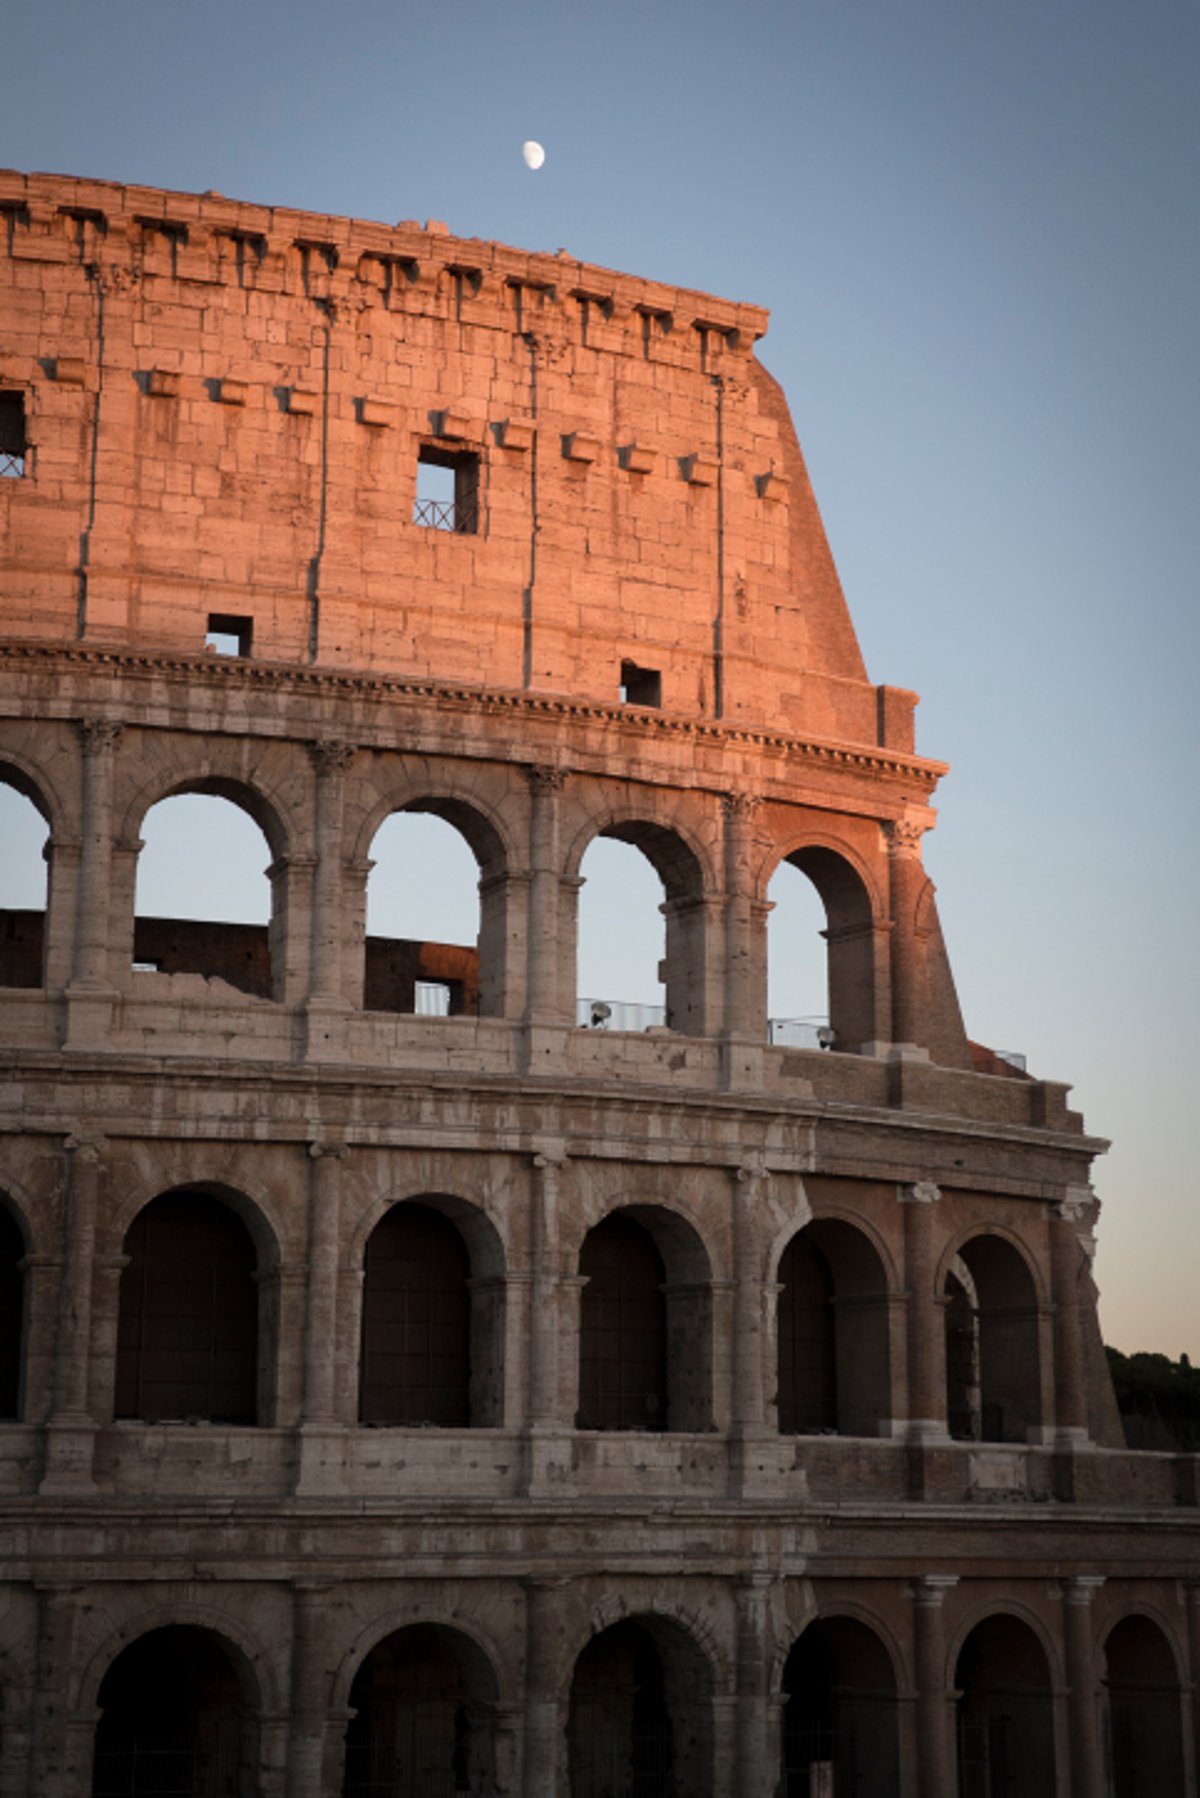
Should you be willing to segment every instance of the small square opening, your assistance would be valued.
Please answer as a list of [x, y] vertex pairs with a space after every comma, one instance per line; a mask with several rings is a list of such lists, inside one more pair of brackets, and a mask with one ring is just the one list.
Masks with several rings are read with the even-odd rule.
[[622, 660], [620, 674], [620, 699], [622, 704], [659, 708], [662, 702], [662, 679], [660, 670], [641, 667], [630, 660]]
[[418, 460], [416, 499], [414, 505], [413, 522], [418, 525], [455, 534], [474, 534], [478, 531], [480, 458], [476, 452], [444, 449], [431, 445], [421, 447]]
[[205, 650], [215, 654], [237, 657], [248, 657], [251, 653], [253, 630], [253, 617], [243, 615], [209, 614], [205, 639]]
[[26, 473], [28, 453], [24, 398], [23, 392], [11, 391], [0, 392], [0, 478], [21, 478]]

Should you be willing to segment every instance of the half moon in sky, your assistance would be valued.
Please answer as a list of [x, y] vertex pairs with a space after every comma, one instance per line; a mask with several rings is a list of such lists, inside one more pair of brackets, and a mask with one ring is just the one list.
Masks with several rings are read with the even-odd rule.
[[543, 165], [545, 158], [545, 151], [541, 144], [533, 140], [529, 140], [522, 145], [522, 156], [527, 167], [532, 170], [537, 170]]

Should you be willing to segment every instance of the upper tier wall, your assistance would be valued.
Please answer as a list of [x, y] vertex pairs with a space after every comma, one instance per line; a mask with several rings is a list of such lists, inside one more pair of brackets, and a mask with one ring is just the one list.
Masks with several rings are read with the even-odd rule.
[[[0, 173], [0, 388], [23, 393], [28, 450], [23, 477], [0, 481], [0, 601], [6, 633], [196, 652], [212, 614], [253, 619], [253, 655], [614, 701], [625, 661], [660, 674], [663, 709], [910, 751], [913, 695], [869, 685], [784, 399], [752, 353], [766, 312], [550, 256], [419, 230], [49, 176]], [[413, 522], [421, 451], [458, 462], [479, 503], [475, 527], [458, 533]]]

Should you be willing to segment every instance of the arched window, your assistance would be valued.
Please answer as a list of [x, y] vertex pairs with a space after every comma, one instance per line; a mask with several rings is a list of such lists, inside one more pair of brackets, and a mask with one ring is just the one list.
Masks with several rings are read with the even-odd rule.
[[1144, 1616], [1129, 1616], [1117, 1623], [1106, 1638], [1104, 1684], [1107, 1701], [1106, 1732], [1112, 1798], [1153, 1798], [1185, 1789], [1180, 1680], [1175, 1658], [1161, 1628]]
[[43, 984], [44, 976], [47, 887], [46, 847], [48, 840], [48, 825], [26, 782], [11, 769], [0, 766], [0, 841], [5, 847], [0, 871], [0, 988], [36, 988]]
[[352, 1718], [346, 1731], [343, 1798], [378, 1798], [385, 1794], [445, 1794], [489, 1792], [495, 1789], [495, 1708], [499, 1692], [494, 1672], [482, 1650], [462, 1632], [442, 1625], [421, 1624], [399, 1629], [374, 1647], [359, 1667], [349, 1692]]
[[780, 1431], [805, 1434], [826, 1431], [849, 1435], [877, 1435], [891, 1415], [887, 1278], [876, 1249], [862, 1232], [840, 1219], [816, 1219], [793, 1237], [780, 1259], [778, 1278], [778, 1407]]
[[1020, 1794], [1020, 1798], [1054, 1798], [1056, 1788], [1051, 1683], [1046, 1657], [1038, 1638], [1027, 1624], [1011, 1615], [995, 1615], [984, 1620], [969, 1634], [958, 1657], [954, 1683], [959, 1693], [957, 1738], [959, 1798], [991, 1798], [998, 1793]]
[[624, 1619], [595, 1636], [579, 1655], [572, 1682], [568, 1723], [569, 1785], [571, 1798], [706, 1798], [712, 1793], [711, 1675], [703, 1654], [679, 1624], [656, 1615]]
[[247, 1795], [260, 1789], [256, 1702], [248, 1700], [249, 1670], [236, 1668], [229, 1646], [214, 1633], [202, 1628], [170, 1626], [150, 1631], [123, 1649], [106, 1672], [97, 1695], [101, 1714], [96, 1727], [92, 1785], [93, 1798], [163, 1798], [164, 1794], [190, 1794], [197, 1798], [216, 1798], [224, 1794]]
[[612, 1213], [589, 1231], [582, 1246], [578, 1270], [584, 1281], [580, 1304], [578, 1428], [701, 1431], [712, 1428], [712, 1286], [707, 1251], [690, 1225], [676, 1213], [656, 1205], [636, 1205]]
[[[900, 1792], [897, 1697], [892, 1661], [879, 1638], [862, 1622], [844, 1616], [813, 1621], [793, 1646], [784, 1671], [783, 1773], [782, 1798], [807, 1798], [815, 1790], [870, 1794], [872, 1798], [897, 1798]], [[831, 1771], [831, 1783], [822, 1787], [814, 1776], [814, 1768]]]
[[983, 1234], [969, 1239], [951, 1265], [944, 1286], [948, 1427], [960, 1439], [1006, 1442], [1026, 1442], [1041, 1420], [1038, 1314], [1037, 1294], [1029, 1268], [1017, 1248], [1000, 1236]]
[[611, 825], [590, 843], [581, 863], [577, 939], [577, 1023], [614, 1030], [642, 1030], [663, 1025], [685, 1034], [703, 1035], [708, 1025], [702, 877], [697, 858], [678, 835], [662, 827], [636, 821]]
[[125, 1237], [124, 1252], [129, 1259], [121, 1274], [115, 1416], [150, 1421], [194, 1419], [230, 1424], [253, 1424], [258, 1421], [258, 1296], [255, 1247], [245, 1224], [223, 1200], [203, 1190], [179, 1190], [157, 1197], [138, 1214]]
[[[856, 870], [839, 854], [823, 846], [808, 846], [791, 853], [776, 871], [769, 888], [769, 900], [777, 908], [769, 920], [769, 991], [773, 1041], [800, 1047], [822, 1047], [815, 1033], [826, 1017], [834, 1050], [852, 1051], [891, 1032], [878, 1018], [875, 930], [869, 894]], [[795, 870], [810, 884], [807, 892], [796, 890]], [[824, 954], [814, 953], [814, 934], [825, 938]], [[777, 1004], [789, 1009], [776, 1013]]]
[[501, 1010], [496, 966], [498, 889], [488, 888], [487, 931], [482, 930], [480, 896], [481, 870], [474, 847], [461, 826], [470, 818], [476, 827], [471, 834], [479, 838], [479, 821], [463, 807], [444, 806], [436, 816], [431, 804], [392, 813], [378, 830], [371, 844], [372, 870], [368, 881], [364, 1008], [429, 1016], [495, 1014]]
[[586, 1281], [581, 1300], [579, 1428], [666, 1430], [668, 1421], [665, 1268], [650, 1233], [632, 1218], [619, 1213], [607, 1217], [587, 1234], [580, 1257], [580, 1274]]
[[0, 1419], [17, 1419], [21, 1413], [24, 1289], [22, 1265], [26, 1251], [21, 1230], [15, 1218], [4, 1203], [0, 1201]]
[[150, 808], [141, 827], [143, 846], [138, 857], [133, 962], [135, 971], [197, 975], [255, 997], [270, 998], [274, 993], [273, 956], [271, 888], [266, 869], [273, 858], [261, 825], [227, 792], [189, 790], [169, 796]]
[[366, 1246], [360, 1382], [360, 1420], [375, 1425], [465, 1427], [471, 1423], [471, 1266], [468, 1249], [454, 1223], [427, 1204], [411, 1201], [393, 1205], [373, 1231]]

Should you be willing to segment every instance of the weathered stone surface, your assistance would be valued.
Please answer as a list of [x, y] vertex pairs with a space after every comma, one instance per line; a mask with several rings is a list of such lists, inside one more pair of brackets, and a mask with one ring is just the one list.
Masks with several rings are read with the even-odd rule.
[[[23, 1333], [1, 1424], [0, 1792], [86, 1793], [125, 1651], [155, 1630], [193, 1631], [239, 1669], [241, 1787], [291, 1798], [338, 1792], [368, 1706], [358, 1674], [391, 1634], [422, 1625], [465, 1680], [446, 1752], [475, 1791], [584, 1796], [589, 1732], [616, 1731], [631, 1619], [658, 1657], [673, 1735], [662, 1792], [768, 1798], [805, 1728], [806, 1632], [823, 1628], [841, 1687], [902, 1700], [859, 1743], [873, 1794], [951, 1798], [957, 1701], [972, 1730], [988, 1706], [964, 1643], [985, 1641], [1030, 1701], [1021, 1798], [1099, 1792], [1099, 1687], [1113, 1630], [1171, 1666], [1155, 1789], [1180, 1793], [1200, 1622], [1195, 1458], [1124, 1450], [1095, 1327], [1089, 1137], [1060, 1083], [1022, 1076], [965, 1035], [921, 850], [942, 765], [915, 754], [912, 693], [867, 682], [785, 403], [752, 352], [765, 312], [576, 263], [425, 231], [96, 183], [0, 173], [0, 388], [23, 396], [24, 472], [0, 481], [0, 776], [34, 799], [49, 824], [47, 911], [6, 914], [0, 934], [0, 1190]], [[249, 1366], [248, 1418], [185, 1402], [139, 1336], [148, 1225], [171, 1194], [249, 1246], [255, 1330], [211, 1351]], [[581, 861], [603, 831], [641, 847], [665, 885], [667, 1020], [648, 1033], [578, 1027], [573, 953]], [[451, 1229], [466, 1261], [460, 1418], [371, 1419], [366, 1372], [400, 1327], [372, 1258], [396, 1213]], [[241, 803], [268, 839], [272, 918], [264, 928], [134, 917], [142, 820], [164, 796], [199, 788]], [[409, 944], [367, 937], [365, 895], [377, 829], [402, 808], [437, 812], [464, 834], [480, 867], [478, 944]], [[583, 1368], [597, 1354], [595, 1230], [617, 1217], [654, 1244], [664, 1383], [638, 1427], [590, 1427]], [[832, 1050], [768, 1041], [766, 890], [784, 857], [807, 873], [827, 908]], [[414, 522], [422, 450], [456, 485], [439, 523]], [[449, 1016], [416, 1016], [416, 981], [446, 988]], [[971, 1634], [1000, 1613], [1025, 1645]], [[205, 654], [210, 630], [239, 653]]]

